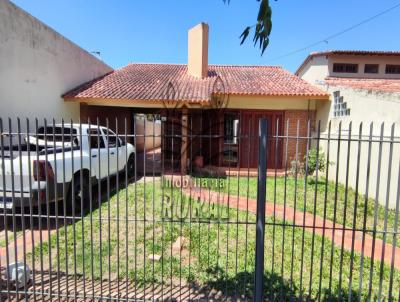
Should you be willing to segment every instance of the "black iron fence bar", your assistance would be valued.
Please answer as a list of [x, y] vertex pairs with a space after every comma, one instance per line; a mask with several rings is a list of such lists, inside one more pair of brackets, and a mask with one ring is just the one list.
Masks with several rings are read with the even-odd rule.
[[[359, 177], [360, 167], [361, 145], [361, 141], [358, 142], [357, 153], [356, 173], [355, 196], [354, 204], [353, 221], [353, 228], [355, 227], [357, 218], [357, 212], [359, 193]], [[355, 233], [354, 230], [352, 234], [351, 245], [351, 255], [350, 264], [349, 287], [349, 301], [353, 300], [352, 299], [353, 291], [352, 287], [353, 285], [353, 276], [354, 260], [355, 250], [354, 252], [355, 244]], [[360, 123], [359, 128], [359, 137], [361, 137], [363, 129], [363, 125], [364, 124]], [[346, 174], [346, 189], [348, 194], [348, 177]], [[350, 159], [350, 155], [348, 155], [348, 162]], [[350, 153], [349, 148], [350, 148], [348, 145], [348, 153]], [[340, 293], [342, 290], [340, 287]]]
[[[90, 242], [93, 242], [93, 231], [94, 233], [93, 226], [93, 190], [89, 189], [89, 226]], [[90, 244], [90, 269], [91, 279], [94, 280], [94, 249], [93, 244]], [[89, 174], [92, 175], [92, 148], [89, 148]], [[91, 295], [94, 296], [95, 292], [94, 284], [92, 281], [91, 290]], [[92, 187], [92, 177], [89, 177], [89, 188], [93, 188]], [[88, 121], [89, 129], [91, 129], [91, 121], [89, 117]], [[94, 138], [97, 139], [97, 137]]]
[[[386, 246], [385, 246], [387, 238], [388, 216], [388, 212], [389, 206], [391, 181], [392, 167], [393, 147], [393, 143], [390, 144], [388, 163], [387, 180], [386, 194], [385, 209], [384, 230], [383, 239], [383, 243], [381, 253], [380, 276], [379, 288], [378, 295], [378, 301], [382, 300], [381, 299], [382, 293], [383, 275], [384, 265], [385, 250]], [[391, 138], [393, 138], [395, 130], [395, 126], [396, 125], [392, 124], [391, 129]], [[392, 254], [393, 258], [394, 254]]]
[[[348, 134], [347, 141], [347, 154], [346, 158], [345, 179], [345, 190], [344, 203], [343, 216], [343, 220], [342, 224], [346, 226], [347, 213], [348, 201], [349, 179], [350, 154], [351, 150], [351, 142], [350, 140], [352, 136], [352, 123], [350, 122], [347, 134]], [[342, 288], [343, 268], [344, 246], [345, 235], [346, 234], [342, 233], [341, 244], [340, 256], [339, 273], [339, 299], [343, 298], [342, 297]], [[353, 263], [350, 263], [351, 269], [349, 280], [351, 285], [352, 275], [352, 269]], [[354, 239], [352, 235], [352, 243], [351, 254], [354, 250]], [[359, 166], [358, 159], [357, 162], [357, 170]], [[357, 171], [357, 179], [358, 177], [358, 169]], [[355, 212], [357, 208], [355, 205]]]
[[370, 140], [368, 144], [367, 162], [366, 181], [366, 185], [364, 203], [364, 209], [363, 216], [364, 214], [363, 225], [362, 246], [360, 265], [360, 274], [359, 287], [359, 291], [361, 291], [363, 282], [364, 259], [365, 241], [365, 234], [367, 219], [368, 202], [369, 196], [369, 183], [371, 168], [371, 156], [372, 142], [371, 142], [373, 130], [373, 123], [371, 123], [369, 129], [369, 134]]
[[[299, 137], [298, 139], [300, 128], [300, 123], [301, 122], [297, 121], [297, 125], [296, 132], [297, 133], [296, 144], [295, 161], [296, 163], [295, 168], [294, 183], [295, 181], [294, 188], [294, 212], [296, 212], [297, 204], [298, 182], [298, 178], [299, 168], [297, 164], [298, 160], [299, 160], [298, 156], [299, 144]], [[296, 218], [293, 215], [292, 231], [291, 252], [290, 276], [290, 291], [294, 290], [293, 289], [293, 276], [294, 264], [295, 252], [294, 248], [295, 232], [295, 226], [294, 228]]]
[[[335, 232], [336, 232], [335, 228], [336, 226], [337, 208], [338, 190], [338, 186], [337, 186], [339, 178], [340, 155], [341, 139], [341, 131], [342, 123], [340, 120], [339, 127], [339, 133], [337, 149], [336, 163], [335, 180], [334, 204], [334, 213], [333, 220], [334, 226], [331, 233], [331, 240], [333, 241], [335, 237]], [[332, 285], [333, 263], [334, 251], [335, 250], [331, 249], [329, 267], [330, 265], [329, 280], [329, 291], [333, 290], [332, 289]]]
[[[4, 211], [3, 219], [5, 230], [5, 243], [8, 248], [9, 243], [8, 232], [8, 231], [6, 211]], [[2, 160], [4, 157], [4, 145], [3, 136], [0, 136], [0, 146], [1, 156]], [[3, 185], [2, 196], [3, 194], [3, 204], [4, 210], [6, 207], [6, 190], [5, 185]], [[10, 298], [10, 282], [8, 278], [6, 279], [7, 297], [9, 300]], [[6, 248], [6, 265], [8, 265], [10, 260], [9, 250], [10, 249]], [[2, 183], [5, 184], [6, 179], [5, 177], [5, 173], [2, 173]], [[1, 166], [2, 167], [2, 171], [5, 171], [5, 163], [3, 159], [2, 161]], [[0, 130], [2, 133], [3, 129], [3, 123], [1, 119], [0, 120]]]
[[[23, 248], [22, 246], [23, 252], [23, 272], [25, 276], [27, 272], [26, 261], [26, 239], [24, 235], [23, 238]], [[21, 187], [23, 187], [23, 180], [22, 165], [19, 165], [19, 171], [18, 171], [20, 175], [19, 179]], [[18, 155], [20, 158], [22, 154], [21, 147], [21, 136], [18, 136], [18, 141], [17, 139], [18, 145]], [[17, 131], [20, 132], [21, 128], [20, 120], [18, 117], [17, 122]], [[25, 225], [25, 220], [23, 220], [21, 224], [22, 224], [22, 232], [25, 233], [26, 226]], [[27, 284], [24, 284], [23, 289], [25, 292], [27, 289]], [[22, 208], [22, 202], [24, 195], [22, 191], [21, 206]], [[23, 216], [24, 214], [24, 209], [21, 209], [21, 212]], [[25, 297], [25, 301], [27, 301], [27, 297]]]
[[[128, 166], [126, 163], [125, 170], [125, 201], [126, 199], [125, 206], [125, 272], [126, 276], [125, 279], [126, 285], [129, 284], [129, 239], [129, 232], [128, 211], [128, 177]], [[124, 124], [124, 137], [126, 143], [127, 141], [127, 120], [125, 117]], [[125, 162], [128, 163], [128, 150], [129, 149], [125, 148]], [[125, 294], [126, 298], [126, 301], [128, 301], [128, 292], [129, 294], [128, 286], [126, 286]], [[135, 172], [136, 170], [136, 165], [135, 167]], [[135, 155], [135, 159], [136, 161], [136, 157]]]
[[[32, 196], [33, 195], [29, 194], [29, 215], [30, 213], [29, 219], [30, 227], [33, 226], [33, 217], [32, 215], [33, 213]], [[30, 151], [30, 147], [29, 143], [27, 147], [28, 157], [28, 175], [32, 175], [31, 156]], [[32, 257], [35, 258], [35, 248], [34, 250], [35, 242], [35, 237], [33, 232], [31, 232], [32, 250], [31, 248]], [[33, 260], [32, 267], [32, 278], [35, 279], [35, 265]], [[29, 192], [32, 192], [32, 180], [29, 176], [28, 185], [29, 183]], [[30, 125], [29, 120], [27, 117], [26, 122], [27, 131], [29, 134], [30, 130]], [[35, 281], [32, 286], [33, 287], [33, 291], [36, 292], [36, 286]], [[33, 300], [36, 301], [36, 293], [34, 293], [33, 296]], [[6, 226], [6, 230], [7, 232], [7, 228]]]
[[[15, 176], [14, 165], [10, 165], [11, 181], [11, 185], [12, 195], [11, 199], [13, 204], [16, 202], [15, 195]], [[14, 215], [12, 218], [13, 227], [14, 245], [14, 258], [18, 263], [17, 245], [16, 236], [17, 238], [16, 227], [16, 219]], [[11, 136], [9, 141], [10, 153], [10, 157], [13, 158], [13, 151], [11, 148], [12, 144], [13, 146], [13, 140]], [[12, 127], [12, 122], [10, 118], [9, 120], [9, 128], [11, 131]], [[16, 287], [16, 291], [17, 297], [19, 294], [19, 289], [20, 288]], [[15, 215], [15, 208], [14, 206], [11, 213]]]
[[[303, 211], [303, 221], [302, 225], [304, 226], [302, 228], [301, 251], [300, 278], [300, 295], [303, 296], [303, 276], [304, 260], [304, 256], [305, 234], [305, 229], [304, 227], [306, 219], [306, 211]], [[304, 182], [303, 203], [303, 208], [306, 209], [307, 207], [307, 191], [308, 179], [309, 163], [310, 139], [306, 140], [306, 151], [305, 172]], [[310, 119], [307, 124], [307, 133], [309, 137], [309, 135], [311, 130]]]
[[[285, 171], [287, 171], [288, 167], [288, 143], [289, 141], [287, 137], [289, 133], [289, 121], [286, 121], [286, 136], [284, 140], [285, 142], [284, 163]], [[287, 195], [287, 179], [288, 173], [284, 173], [284, 185], [283, 206], [283, 215], [284, 219], [286, 217]], [[285, 236], [286, 226], [282, 226], [282, 250], [285, 250]], [[284, 277], [284, 253], [282, 253], [281, 262], [281, 276]], [[283, 288], [282, 286], [280, 293], [279, 292], [281, 300], [284, 297]]]
[[[318, 184], [318, 180], [320, 164], [319, 154], [320, 150], [320, 131], [321, 129], [320, 120], [317, 125], [317, 138], [316, 147], [317, 151], [316, 162], [316, 168], [315, 183], [314, 192], [313, 213], [313, 230], [312, 234], [311, 251], [311, 263], [313, 263], [314, 258], [315, 240], [315, 234], [316, 218], [317, 198]], [[312, 289], [313, 271], [313, 266], [311, 265], [310, 271], [309, 284], [309, 289], [308, 296], [312, 297], [311, 296]]]
[[[320, 302], [322, 297], [321, 291], [322, 283], [322, 273], [324, 260], [325, 242], [326, 221], [327, 211], [327, 206], [328, 186], [328, 182], [325, 182], [324, 191], [324, 195], [323, 218], [323, 222], [322, 231], [323, 229], [322, 238], [321, 251], [320, 264], [319, 273], [318, 292], [320, 293], [318, 296], [318, 302]], [[327, 163], [331, 162], [330, 161], [330, 144], [331, 124], [331, 120], [328, 125], [328, 131], [327, 152]], [[329, 163], [326, 168], [325, 178], [328, 179], [329, 171]], [[319, 132], [320, 130], [320, 122], [318, 126]]]
[[[374, 206], [374, 220], [373, 227], [374, 231], [373, 234], [372, 249], [371, 258], [370, 271], [369, 278], [368, 299], [371, 299], [372, 287], [373, 270], [374, 266], [375, 246], [376, 242], [376, 233], [375, 231], [377, 227], [378, 212], [377, 214], [379, 199], [381, 170], [382, 156], [382, 147], [383, 143], [381, 141], [379, 144], [379, 148], [377, 173], [376, 190]], [[382, 123], [380, 129], [380, 133], [382, 139], [384, 132], [384, 123]]]
[[267, 126], [267, 120], [263, 117], [259, 122], [259, 141], [258, 174], [257, 192], [256, 229], [256, 243], [255, 266], [254, 296], [254, 301], [259, 302], [263, 301], [264, 289], [264, 284], [263, 280], [264, 272], [264, 251], [265, 229], [265, 212], [266, 190], [267, 148], [267, 135], [268, 131]]

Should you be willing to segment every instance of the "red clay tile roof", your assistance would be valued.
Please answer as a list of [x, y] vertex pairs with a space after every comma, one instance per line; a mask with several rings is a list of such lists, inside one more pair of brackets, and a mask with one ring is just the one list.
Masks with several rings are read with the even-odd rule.
[[372, 79], [350, 78], [346, 78], [328, 77], [324, 80], [327, 85], [334, 86], [349, 88], [376, 91], [392, 93], [400, 93], [400, 79]]
[[222, 79], [225, 93], [232, 95], [290, 96], [301, 96], [313, 98], [329, 98], [327, 93], [315, 87], [280, 67], [270, 66], [241, 66], [209, 65], [209, 77], [202, 79], [188, 75], [186, 65], [172, 64], [140, 64], [134, 63], [92, 81], [84, 84], [63, 95], [64, 99], [83, 99], [90, 98], [136, 100], [163, 100], [172, 98], [167, 94], [169, 82], [173, 85], [175, 92], [174, 100], [182, 100], [190, 102], [209, 102], [212, 94], [216, 91], [213, 87], [218, 77]]

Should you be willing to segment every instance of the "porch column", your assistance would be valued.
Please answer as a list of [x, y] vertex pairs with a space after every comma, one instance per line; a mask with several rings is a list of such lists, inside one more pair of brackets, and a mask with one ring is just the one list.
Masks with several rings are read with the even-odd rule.
[[182, 126], [181, 133], [182, 137], [181, 152], [181, 173], [184, 175], [188, 174], [187, 173], [187, 167], [188, 153], [187, 155], [188, 149], [188, 136], [187, 138], [188, 132], [188, 111], [185, 107], [183, 110], [182, 108]]

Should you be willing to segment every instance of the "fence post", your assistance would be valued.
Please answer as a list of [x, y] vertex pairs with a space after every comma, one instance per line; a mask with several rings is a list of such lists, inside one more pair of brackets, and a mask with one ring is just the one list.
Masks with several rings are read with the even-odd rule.
[[259, 147], [258, 170], [257, 197], [256, 228], [256, 244], [255, 267], [255, 275], [254, 286], [255, 290], [254, 299], [255, 302], [263, 301], [263, 296], [264, 284], [263, 280], [264, 270], [264, 249], [265, 227], [265, 212], [266, 190], [266, 181], [267, 159], [267, 120], [263, 118], [259, 120]]

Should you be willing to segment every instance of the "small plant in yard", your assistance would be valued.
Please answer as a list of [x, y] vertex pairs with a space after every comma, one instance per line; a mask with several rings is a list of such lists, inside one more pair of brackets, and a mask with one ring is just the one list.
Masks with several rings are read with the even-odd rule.
[[297, 174], [302, 173], [303, 169], [303, 163], [298, 160], [294, 160], [292, 161], [291, 162], [291, 167], [290, 172], [292, 176], [296, 175]]
[[302, 166], [302, 171], [304, 175], [306, 174], [310, 176], [314, 174], [317, 169], [321, 172], [324, 172], [326, 168], [327, 164], [331, 164], [331, 162], [327, 163], [324, 152], [320, 149], [318, 150], [317, 148], [313, 148], [309, 150], [308, 155], [308, 163], [307, 160], [307, 153], [304, 157], [304, 162]]

